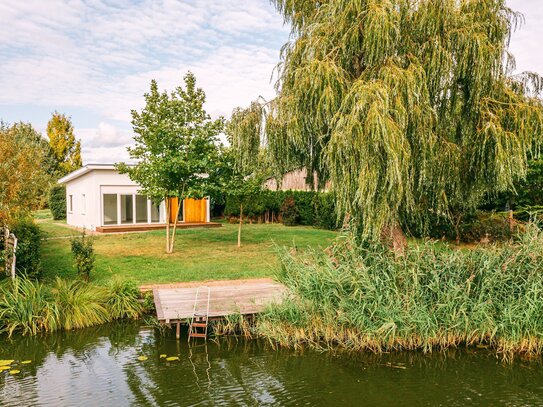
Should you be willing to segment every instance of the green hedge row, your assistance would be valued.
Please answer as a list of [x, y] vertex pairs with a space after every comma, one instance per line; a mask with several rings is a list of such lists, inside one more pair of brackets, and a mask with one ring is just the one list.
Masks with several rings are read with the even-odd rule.
[[[335, 201], [333, 195], [329, 193], [306, 191], [274, 191], [264, 190], [248, 198], [244, 199], [243, 206], [243, 215], [257, 221], [262, 221], [267, 217], [268, 221], [276, 220], [281, 221], [288, 225], [301, 225], [314, 226], [327, 229], [338, 229], [338, 225], [335, 207]], [[235, 195], [226, 196], [224, 212], [225, 216], [230, 217], [238, 217], [240, 210], [240, 197]]]
[[49, 192], [48, 201], [49, 206], [54, 220], [66, 219], [66, 190], [64, 185], [55, 185], [51, 187]]

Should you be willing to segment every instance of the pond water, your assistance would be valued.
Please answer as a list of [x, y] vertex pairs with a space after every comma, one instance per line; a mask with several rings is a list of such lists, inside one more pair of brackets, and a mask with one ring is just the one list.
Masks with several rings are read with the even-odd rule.
[[[539, 361], [519, 361], [506, 365], [486, 350], [468, 351], [451, 351], [426, 355], [416, 352], [408, 352], [379, 356], [368, 354], [339, 354], [273, 349], [265, 341], [227, 340], [187, 343], [186, 337], [179, 341], [170, 335], [162, 336], [151, 329], [130, 323], [119, 323], [82, 330], [35, 337], [0, 338], [0, 359], [16, 359], [11, 368], [21, 372], [13, 375], [6, 371], [0, 372], [0, 406], [177, 406], [238, 405], [379, 406], [397, 405], [408, 406], [468, 406], [473, 405], [506, 406], [543, 405], [543, 367]], [[168, 361], [160, 355], [177, 356], [179, 360]], [[27, 364], [20, 364], [24, 360], [32, 360]]]

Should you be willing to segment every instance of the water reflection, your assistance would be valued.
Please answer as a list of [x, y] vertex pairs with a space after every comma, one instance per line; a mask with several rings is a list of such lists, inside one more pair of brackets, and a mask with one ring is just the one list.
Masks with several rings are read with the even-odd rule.
[[[428, 355], [412, 352], [385, 355], [320, 353], [306, 350], [299, 352], [271, 348], [266, 342], [229, 339], [188, 344], [186, 340], [176, 341], [174, 337], [157, 335], [153, 330], [130, 323], [119, 323], [82, 330], [30, 338], [1, 338], [0, 359], [33, 360], [30, 365], [20, 365], [21, 374], [12, 376], [0, 371], [0, 405], [14, 406], [25, 405], [58, 406], [85, 405], [94, 406], [261, 405], [424, 405], [543, 405], [543, 369], [540, 361], [517, 361], [511, 365], [504, 364], [489, 352], [456, 350]], [[179, 361], [167, 361], [162, 355], [179, 356]], [[142, 355], [149, 357], [144, 362], [137, 359]]]

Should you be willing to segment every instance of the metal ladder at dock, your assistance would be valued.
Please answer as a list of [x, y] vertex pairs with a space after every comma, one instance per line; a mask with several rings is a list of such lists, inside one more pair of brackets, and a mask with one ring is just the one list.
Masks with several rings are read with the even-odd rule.
[[[194, 303], [192, 316], [188, 334], [188, 340], [190, 341], [191, 338], [202, 338], [207, 339], [209, 314], [210, 296], [211, 292], [210, 287], [205, 286], [197, 287]], [[200, 299], [200, 292], [202, 289], [207, 290], [207, 298], [205, 311], [203, 313], [198, 307], [198, 302], [206, 298]]]

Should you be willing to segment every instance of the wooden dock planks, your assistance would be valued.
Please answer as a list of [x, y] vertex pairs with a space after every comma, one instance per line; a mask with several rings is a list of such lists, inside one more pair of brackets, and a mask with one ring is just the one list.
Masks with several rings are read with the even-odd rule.
[[[265, 306], [273, 302], [280, 302], [286, 292], [286, 287], [269, 279], [258, 279], [254, 280], [245, 280], [202, 282], [199, 286], [209, 286], [211, 293], [209, 311], [209, 318], [215, 318], [237, 313], [246, 315], [261, 312]], [[186, 319], [192, 317], [195, 296], [198, 285], [189, 282], [188, 286], [158, 286], [152, 287], [158, 320], [168, 323]]]

